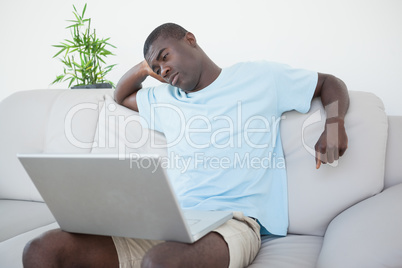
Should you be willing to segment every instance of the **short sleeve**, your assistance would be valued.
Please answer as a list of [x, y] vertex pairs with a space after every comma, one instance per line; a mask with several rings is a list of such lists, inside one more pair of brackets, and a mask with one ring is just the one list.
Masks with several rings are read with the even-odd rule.
[[153, 108], [157, 102], [157, 98], [155, 94], [155, 87], [146, 88], [140, 89], [137, 93], [136, 98], [140, 116], [140, 121], [143, 128], [152, 129], [157, 131], [162, 132], [160, 121], [160, 117], [156, 113], [156, 109]]
[[312, 99], [314, 94], [318, 79], [318, 73], [313, 71], [302, 69], [293, 68], [287, 65], [281, 64], [276, 64], [274, 71], [274, 76], [277, 94], [278, 108], [279, 112], [281, 113], [292, 110], [295, 110], [302, 113], [305, 113], [309, 111]]

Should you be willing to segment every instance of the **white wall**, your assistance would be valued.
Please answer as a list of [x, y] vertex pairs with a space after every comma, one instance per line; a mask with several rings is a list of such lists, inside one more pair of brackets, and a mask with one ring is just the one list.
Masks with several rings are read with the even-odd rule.
[[[14, 92], [21, 90], [45, 88], [65, 88], [68, 84], [49, 85], [56, 75], [62, 72], [62, 64], [52, 57], [58, 50], [50, 46], [69, 37], [69, 32], [63, 28], [68, 25], [65, 20], [73, 18], [72, 3], [80, 10], [88, 2], [87, 15], [93, 18], [93, 25], [100, 37], [111, 37], [110, 42], [118, 47], [114, 52], [117, 56], [110, 58], [108, 63], [116, 63], [120, 64], [109, 75], [110, 80], [117, 82], [127, 69], [142, 59], [142, 49], [143, 43], [149, 32], [162, 23], [170, 21], [178, 23], [196, 35], [199, 43], [215, 62], [223, 68], [239, 61], [266, 59], [290, 64], [295, 67], [300, 67], [333, 74], [344, 80], [350, 90], [360, 90], [373, 92], [383, 99], [388, 114], [402, 115], [402, 0], [341, 0], [333, 1], [315, 0], [217, 1], [199, 1], [173, 0], [169, 1], [89, 0], [66, 1], [56, 0], [15, 0], [11, 1], [1, 0], [0, 5], [0, 79], [2, 83], [0, 94], [0, 100]], [[147, 80], [146, 85], [154, 84], [154, 81]]]

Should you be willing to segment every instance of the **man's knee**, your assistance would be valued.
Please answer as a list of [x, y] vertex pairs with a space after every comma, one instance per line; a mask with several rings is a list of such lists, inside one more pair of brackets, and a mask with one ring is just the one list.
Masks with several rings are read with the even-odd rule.
[[185, 246], [174, 242], [166, 242], [155, 246], [149, 250], [143, 258], [141, 265], [142, 268], [150, 268], [173, 267], [171, 268], [178, 267], [182, 267], [180, 263], [180, 256], [177, 255], [177, 247]]
[[52, 264], [60, 268], [60, 263], [62, 259], [61, 253], [66, 251], [64, 249], [67, 245], [63, 241], [62, 237], [64, 236], [63, 231], [59, 230], [51, 230], [34, 239], [27, 243], [24, 249], [23, 254], [23, 261], [24, 267], [37, 267]]
[[226, 243], [222, 237], [219, 234], [212, 232], [202, 238], [193, 244], [189, 244], [173, 242], [167, 242], [157, 245], [149, 250], [143, 258], [141, 266], [142, 268], [179, 267], [228, 267], [229, 263], [229, 251]]

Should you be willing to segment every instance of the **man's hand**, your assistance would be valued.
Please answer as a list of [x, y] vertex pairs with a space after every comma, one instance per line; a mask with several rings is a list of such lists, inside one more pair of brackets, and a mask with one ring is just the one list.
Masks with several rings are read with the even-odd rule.
[[332, 163], [337, 160], [344, 154], [347, 148], [348, 144], [348, 138], [346, 133], [344, 124], [344, 120], [339, 118], [331, 118], [326, 120], [325, 129], [315, 146], [316, 156], [316, 169], [320, 169], [319, 168], [321, 164]]
[[316, 155], [315, 157], [317, 170], [320, 167], [321, 163], [332, 163], [345, 153], [348, 145], [348, 140], [345, 129], [344, 123], [344, 119], [349, 106], [349, 97], [347, 88], [344, 82], [335, 76], [326, 74], [318, 73], [318, 80], [314, 95], [314, 97], [320, 97], [323, 105], [326, 111], [326, 118], [325, 129], [315, 146]]
[[150, 76], [158, 80], [163, 83], [167, 83], [162, 77], [154, 72], [153, 71], [150, 67], [146, 61], [145, 59], [142, 63], [141, 61], [142, 68], [146, 70], [149, 76]]
[[152, 71], [147, 62], [144, 60], [139, 63], [126, 72], [117, 84], [115, 92], [115, 99], [118, 104], [125, 106], [133, 110], [138, 112], [138, 109], [136, 97], [137, 92], [142, 88], [142, 82], [149, 76], [151, 76], [162, 82], [167, 82], [158, 75]]

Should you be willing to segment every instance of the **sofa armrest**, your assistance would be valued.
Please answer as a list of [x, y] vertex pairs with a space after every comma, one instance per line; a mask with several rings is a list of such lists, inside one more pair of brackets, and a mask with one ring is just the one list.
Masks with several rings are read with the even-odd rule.
[[385, 167], [385, 178], [384, 187], [387, 188], [397, 184], [402, 183], [402, 116], [388, 116], [388, 134], [387, 147]]
[[330, 224], [325, 235], [321, 252], [317, 263], [317, 267], [327, 268], [338, 267], [346, 268], [359, 267], [371, 268], [390, 267], [400, 267], [402, 260], [402, 184], [398, 184], [373, 197], [367, 199], [357, 204], [346, 210], [336, 217]]

